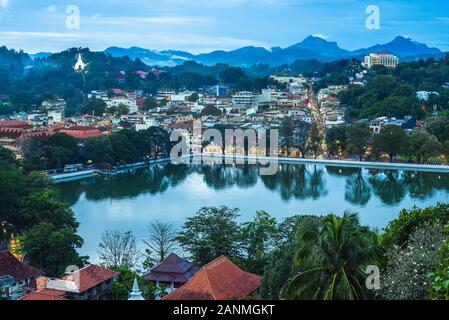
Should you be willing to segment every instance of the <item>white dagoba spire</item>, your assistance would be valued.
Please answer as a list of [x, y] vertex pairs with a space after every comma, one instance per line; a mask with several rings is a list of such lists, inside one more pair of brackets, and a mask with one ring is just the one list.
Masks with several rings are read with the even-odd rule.
[[137, 279], [135, 278], [134, 280], [132, 292], [129, 295], [129, 299], [127, 300], [145, 300], [143, 297], [138, 285]]
[[74, 67], [75, 71], [80, 72], [84, 72], [85, 68], [86, 68], [86, 64], [85, 64], [82, 59], [82, 55], [83, 54], [79, 53], [77, 55], [77, 61]]

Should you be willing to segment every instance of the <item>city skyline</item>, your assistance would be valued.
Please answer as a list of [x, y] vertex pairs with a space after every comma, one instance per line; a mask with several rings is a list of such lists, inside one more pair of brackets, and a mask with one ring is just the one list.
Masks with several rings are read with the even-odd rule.
[[[1, 45], [34, 53], [44, 51], [60, 51], [73, 46], [88, 47], [94, 50], [103, 50], [111, 46], [129, 47], [134, 46], [158, 50], [174, 49], [198, 53], [222, 49], [230, 50], [245, 46], [284, 47], [297, 43], [309, 35], [319, 36], [329, 41], [335, 41], [343, 48], [352, 50], [390, 41], [396, 36], [402, 35], [449, 52], [449, 35], [446, 31], [449, 24], [449, 5], [443, 1], [426, 2], [421, 0], [410, 3], [406, 1], [379, 1], [375, 2], [350, 0], [332, 1], [255, 0], [205, 1], [166, 0], [161, 3], [139, 0], [128, 1], [106, 0], [100, 4], [81, 0], [72, 3], [65, 1], [44, 1], [26, 3], [15, 0], [0, 0], [0, 27]], [[380, 29], [370, 30], [364, 25], [368, 16], [366, 9], [368, 5], [376, 5], [380, 11]], [[66, 10], [69, 5], [76, 5], [80, 12], [80, 29], [69, 30], [66, 25], [67, 15]]]

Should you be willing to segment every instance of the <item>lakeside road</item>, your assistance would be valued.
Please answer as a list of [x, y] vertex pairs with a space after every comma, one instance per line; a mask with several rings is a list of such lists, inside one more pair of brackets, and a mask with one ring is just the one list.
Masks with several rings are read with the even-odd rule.
[[[210, 160], [218, 160], [221, 158], [223, 161], [227, 159], [242, 160], [264, 161], [265, 163], [268, 161], [281, 163], [304, 164], [317, 164], [340, 167], [350, 167], [374, 169], [417, 171], [425, 172], [444, 173], [449, 173], [449, 165], [425, 164], [403, 163], [375, 162], [351, 160], [312, 159], [302, 158], [271, 157], [251, 156], [229, 155], [199, 154], [194, 154], [189, 158], [196, 158], [201, 157]], [[48, 176], [56, 182], [64, 182], [87, 178], [99, 174], [102, 170], [94, 169], [84, 170], [75, 172], [50, 175]], [[154, 164], [171, 162], [171, 158], [163, 158], [147, 162], [141, 162], [118, 167], [114, 170], [114, 174], [125, 173], [135, 169], [144, 168]], [[189, 156], [184, 156], [183, 159], [187, 161], [181, 161], [184, 163], [188, 163]]]

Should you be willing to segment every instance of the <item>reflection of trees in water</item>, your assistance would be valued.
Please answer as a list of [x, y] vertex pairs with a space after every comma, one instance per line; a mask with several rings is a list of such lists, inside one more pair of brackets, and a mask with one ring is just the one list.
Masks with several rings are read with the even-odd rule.
[[434, 174], [422, 172], [409, 171], [404, 173], [404, 179], [408, 187], [409, 193], [411, 197], [423, 199], [430, 197], [434, 194], [434, 183], [436, 183]]
[[206, 165], [199, 165], [195, 166], [196, 172], [203, 175], [203, 178], [208, 187], [211, 187], [217, 190], [228, 188], [236, 185], [241, 188], [247, 188], [256, 185], [258, 178], [258, 168], [254, 165], [245, 164], [233, 166], [218, 165], [216, 164], [212, 166]]
[[168, 164], [163, 166], [155, 165], [147, 169], [133, 171], [127, 174], [122, 174], [108, 178], [100, 177], [95, 177], [61, 184], [61, 199], [67, 201], [68, 205], [73, 205], [79, 198], [84, 191], [88, 200], [98, 201], [106, 199], [119, 199], [132, 198], [144, 193], [156, 194], [165, 192], [170, 186], [174, 187], [183, 181], [188, 175], [190, 170], [188, 165], [176, 165]]
[[311, 198], [316, 199], [327, 194], [327, 191], [323, 174], [323, 170], [320, 166], [314, 165], [311, 171], [304, 165], [281, 164], [278, 171], [275, 175], [264, 176], [260, 176], [266, 188], [280, 192], [282, 199], [287, 200], [293, 198], [302, 199]]
[[[312, 198], [316, 200], [328, 193], [323, 166], [318, 165], [281, 164], [278, 171], [275, 175], [259, 176], [259, 168], [255, 165], [246, 164], [233, 166], [227, 165], [178, 165], [168, 164], [153, 166], [147, 169], [134, 171], [128, 174], [119, 175], [109, 178], [97, 177], [59, 184], [59, 199], [73, 206], [78, 200], [81, 194], [85, 191], [87, 199], [97, 201], [108, 199], [116, 199], [133, 198], [145, 193], [154, 194], [161, 193], [182, 183], [192, 172], [203, 176], [204, 181], [208, 187], [220, 190], [236, 186], [240, 188], [249, 188], [255, 186], [260, 178], [266, 188], [279, 193], [283, 200]], [[371, 190], [384, 204], [393, 205], [402, 201], [408, 191], [412, 198], [425, 199], [434, 196], [435, 190], [449, 191], [449, 175], [424, 172], [377, 170], [326, 166], [326, 171], [330, 176], [345, 177], [345, 200], [353, 204], [360, 205], [366, 205], [371, 197]]]
[[358, 168], [356, 173], [353, 174], [346, 178], [345, 199], [349, 202], [353, 204], [360, 205], [366, 205], [371, 197], [371, 189], [365, 178], [363, 174], [363, 170], [360, 168]]
[[404, 172], [387, 170], [382, 174], [378, 174], [368, 179], [372, 186], [374, 192], [385, 204], [392, 205], [397, 204], [401, 202], [405, 196], [406, 192], [406, 185], [404, 179]]

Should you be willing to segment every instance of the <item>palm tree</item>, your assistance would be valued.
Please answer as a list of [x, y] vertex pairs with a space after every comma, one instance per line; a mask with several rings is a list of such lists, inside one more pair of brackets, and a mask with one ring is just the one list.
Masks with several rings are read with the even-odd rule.
[[377, 243], [377, 235], [366, 227], [360, 226], [357, 214], [349, 212], [345, 212], [342, 218], [333, 214], [319, 219], [306, 219], [298, 231], [298, 247], [296, 255], [296, 262], [302, 271], [295, 275], [282, 291], [281, 295], [287, 299], [297, 299], [354, 300], [367, 298], [367, 291], [365, 287], [365, 281], [367, 276], [364, 271], [367, 265], [375, 262], [382, 255], [383, 250]]

